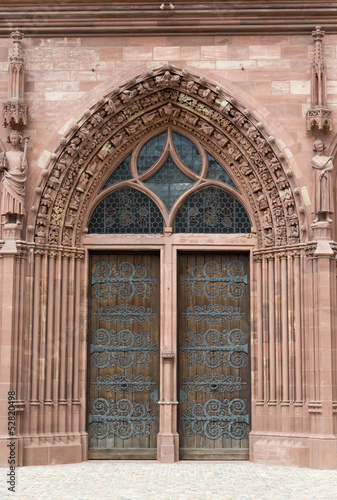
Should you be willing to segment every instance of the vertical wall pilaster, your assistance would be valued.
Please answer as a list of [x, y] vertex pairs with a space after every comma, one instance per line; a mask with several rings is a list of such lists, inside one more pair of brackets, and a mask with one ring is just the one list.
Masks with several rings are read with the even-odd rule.
[[317, 468], [337, 468], [337, 441], [335, 421], [336, 417], [334, 396], [335, 392], [334, 383], [334, 353], [336, 330], [337, 326], [335, 322], [336, 294], [336, 255], [333, 250], [335, 245], [321, 245], [319, 241], [317, 247], [312, 257], [315, 277], [314, 275], [313, 343], [316, 355], [314, 359], [313, 374], [313, 382], [315, 389], [311, 394], [315, 396], [315, 399], [308, 401], [308, 407], [310, 423], [310, 435], [309, 444], [310, 466]]
[[[15, 313], [10, 328], [13, 333], [12, 344], [13, 365], [17, 370], [12, 372], [11, 379], [18, 389], [19, 432], [23, 435], [24, 452], [19, 454], [25, 465], [50, 463], [63, 461], [74, 462], [86, 459], [87, 449], [82, 454], [82, 449], [86, 444], [85, 420], [80, 422], [80, 417], [85, 411], [85, 386], [80, 377], [80, 370], [85, 373], [86, 355], [86, 342], [81, 332], [83, 328], [83, 313], [75, 314], [75, 306], [79, 312], [83, 309], [82, 259], [83, 251], [64, 252], [61, 248], [50, 248], [32, 244], [27, 262], [23, 258], [15, 267], [6, 267], [13, 277], [12, 288], [16, 290], [12, 309]], [[6, 279], [1, 286], [1, 300], [8, 301], [10, 296], [7, 289], [5, 294], [3, 288], [5, 282], [8, 289], [10, 282]], [[71, 444], [66, 454], [63, 453], [65, 444]], [[2, 310], [9, 310], [5, 304]]]
[[302, 386], [303, 382], [302, 367], [302, 346], [301, 311], [301, 288], [300, 265], [300, 251], [294, 253], [294, 322], [295, 344], [295, 399], [296, 403], [303, 404], [303, 390]]
[[25, 252], [26, 248], [22, 245], [12, 244], [14, 245], [4, 245], [0, 251], [0, 266], [2, 278], [0, 282], [0, 360], [1, 373], [0, 394], [0, 447], [1, 465], [6, 467], [8, 458], [8, 391], [15, 391], [16, 424], [13, 439], [16, 441], [17, 459], [16, 465], [22, 465], [22, 438], [19, 437], [20, 431], [20, 422], [19, 415], [23, 409], [22, 392], [22, 388], [19, 383], [19, 375], [18, 362], [22, 357], [22, 348], [21, 344], [23, 335], [22, 329], [23, 325], [23, 308], [19, 301], [23, 294], [25, 262], [22, 258], [26, 256]]
[[275, 327], [275, 280], [274, 257], [271, 253], [267, 256], [268, 262], [268, 289], [269, 307], [268, 316], [269, 324], [268, 322], [269, 338], [269, 405], [273, 405], [276, 404], [276, 350]]
[[257, 375], [256, 394], [253, 394], [253, 405], [255, 417], [251, 434], [251, 457], [254, 461], [298, 464], [306, 453], [303, 444], [299, 439], [296, 454], [293, 450], [297, 434], [303, 436], [303, 337], [302, 313], [303, 301], [301, 288], [303, 269], [301, 262], [301, 246], [280, 248], [254, 252], [254, 272], [257, 281], [256, 314], [256, 333], [257, 343], [254, 355], [257, 359]]
[[282, 404], [289, 404], [289, 352], [288, 341], [289, 343], [288, 334], [288, 296], [287, 263], [287, 256], [284, 252], [281, 256], [281, 320], [282, 342]]

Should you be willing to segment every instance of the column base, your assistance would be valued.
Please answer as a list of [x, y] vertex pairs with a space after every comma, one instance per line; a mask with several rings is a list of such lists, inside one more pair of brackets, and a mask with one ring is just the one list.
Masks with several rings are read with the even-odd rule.
[[[15, 439], [16, 466], [45, 465], [64, 464], [79, 463], [87, 460], [87, 442], [86, 435], [82, 435], [78, 434], [74, 435], [67, 434], [63, 435], [54, 435], [37, 436], [34, 438], [19, 437]], [[7, 437], [0, 438], [0, 467], [8, 467], [8, 459], [10, 450], [7, 446], [10, 441]]]
[[179, 434], [166, 434], [160, 433], [157, 437], [157, 460], [163, 463], [173, 463], [179, 461]]
[[328, 470], [337, 470], [337, 437], [333, 436], [330, 438], [315, 436], [309, 438], [309, 448], [310, 468]]
[[323, 469], [337, 469], [337, 436], [314, 436], [278, 433], [270, 434], [256, 433], [252, 432], [250, 435], [250, 460], [256, 463], [275, 465], [280, 465], [304, 468]]

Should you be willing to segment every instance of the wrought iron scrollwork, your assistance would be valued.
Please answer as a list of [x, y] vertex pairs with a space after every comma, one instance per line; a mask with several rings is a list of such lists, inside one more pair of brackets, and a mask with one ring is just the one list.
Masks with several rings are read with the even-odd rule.
[[195, 305], [197, 306], [187, 308], [185, 313], [181, 313], [186, 317], [187, 320], [193, 320], [196, 322], [202, 322], [207, 323], [213, 325], [221, 324], [225, 321], [231, 322], [234, 320], [240, 320], [245, 313], [238, 307], [229, 306], [225, 307], [216, 303], [212, 303], [202, 306]]
[[158, 349], [156, 345], [151, 343], [150, 332], [145, 332], [135, 333], [130, 330], [125, 329], [118, 332], [113, 330], [109, 331], [104, 329], [99, 329], [94, 331], [93, 343], [91, 345], [91, 351], [93, 363], [92, 367], [101, 369], [109, 367], [113, 368], [116, 365], [123, 369], [131, 368], [132, 364], [150, 366], [151, 357], [151, 353], [155, 353]]
[[186, 427], [188, 436], [192, 437], [199, 435], [205, 435], [208, 439], [215, 440], [221, 437], [230, 438], [237, 440], [243, 440], [246, 436], [246, 430], [249, 423], [249, 416], [246, 412], [246, 401], [238, 398], [231, 401], [225, 398], [223, 402], [215, 399], [208, 400], [205, 404], [189, 402], [187, 403], [188, 411], [182, 415], [181, 420]]
[[109, 323], [113, 322], [124, 326], [132, 324], [136, 322], [142, 323], [146, 321], [151, 322], [156, 315], [151, 308], [146, 308], [142, 306], [138, 307], [128, 304], [124, 303], [114, 307], [110, 306], [104, 307], [106, 308], [100, 307], [94, 314], [98, 319], [100, 321], [105, 321]]
[[146, 402], [133, 403], [127, 399], [122, 399], [116, 402], [112, 399], [108, 400], [103, 398], [93, 400], [92, 410], [89, 416], [89, 425], [91, 426], [92, 438], [99, 439], [111, 438], [116, 436], [122, 439], [128, 439], [133, 436], [150, 436], [151, 426], [157, 419], [150, 408], [150, 404], [147, 400]]
[[119, 297], [126, 300], [131, 298], [135, 295], [142, 296], [151, 296], [152, 287], [159, 281], [156, 277], [150, 273], [151, 269], [151, 264], [134, 266], [131, 262], [126, 261], [122, 263], [118, 264], [114, 262], [111, 264], [105, 261], [95, 262], [92, 278], [92, 282], [94, 293], [94, 298], [104, 300], [108, 298], [114, 298]]
[[224, 367], [241, 368], [245, 367], [245, 358], [248, 353], [248, 344], [244, 342], [244, 331], [238, 328], [230, 330], [225, 330], [222, 332], [214, 329], [210, 329], [203, 333], [194, 333], [190, 331], [187, 335], [188, 339], [181, 347], [180, 350], [185, 353], [187, 358], [190, 358], [188, 362], [189, 366], [205, 363], [206, 366], [213, 369], [223, 365]]
[[247, 277], [242, 262], [238, 261], [233, 261], [221, 265], [214, 261], [209, 261], [203, 266], [194, 265], [187, 268], [187, 274], [182, 276], [181, 282], [187, 286], [187, 293], [189, 296], [198, 295], [203, 295], [210, 299], [215, 299], [222, 295], [225, 298], [242, 299], [245, 295], [245, 287], [247, 284]]
[[202, 376], [200, 375], [196, 375], [192, 378], [191, 376], [187, 377], [185, 382], [182, 383], [188, 391], [194, 390], [196, 392], [213, 393], [211, 394], [219, 393], [239, 391], [241, 390], [243, 385], [247, 385], [246, 382], [242, 381], [241, 377], [237, 376], [236, 378], [232, 375], [227, 376], [217, 373], [210, 373]]
[[96, 381], [91, 383], [94, 385], [97, 385], [97, 390], [104, 390], [108, 392], [112, 391], [116, 393], [127, 394], [136, 392], [151, 391], [151, 390], [155, 384], [149, 376], [145, 377], [142, 375], [137, 375], [126, 373], [121, 373], [119, 374], [113, 374], [115, 375], [106, 374], [104, 377], [98, 376]]

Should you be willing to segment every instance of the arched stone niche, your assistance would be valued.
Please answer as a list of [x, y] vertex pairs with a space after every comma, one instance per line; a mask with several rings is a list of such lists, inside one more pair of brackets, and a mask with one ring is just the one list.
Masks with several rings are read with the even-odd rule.
[[306, 234], [306, 221], [300, 221], [297, 199], [300, 192], [293, 188], [289, 180], [292, 174], [284, 155], [273, 137], [266, 134], [263, 124], [259, 122], [231, 96], [227, 95], [223, 89], [187, 71], [166, 66], [139, 76], [114, 89], [87, 112], [84, 119], [70, 129], [51, 158], [48, 166], [42, 173], [34, 204], [36, 212], [31, 214], [28, 222], [36, 243], [80, 248], [82, 235], [86, 233], [86, 225], [90, 209], [104, 181], [139, 141], [156, 133], [170, 125], [184, 133], [195, 137], [224, 164], [241, 190], [247, 208], [253, 216], [253, 229], [257, 234], [259, 249], [302, 243]]

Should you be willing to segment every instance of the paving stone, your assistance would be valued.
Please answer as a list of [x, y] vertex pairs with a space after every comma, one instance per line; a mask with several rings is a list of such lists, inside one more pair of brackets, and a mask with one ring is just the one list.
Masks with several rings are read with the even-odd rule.
[[97, 498], [119, 500], [239, 500], [285, 500], [289, 499], [304, 500], [337, 500], [337, 471], [325, 471], [255, 464], [247, 462], [212, 462], [181, 462], [173, 464], [162, 464], [152, 461], [141, 462], [131, 461], [91, 461], [78, 464], [45, 466], [30, 466], [16, 469], [16, 494], [7, 491], [6, 478], [7, 469], [0, 469], [0, 499], [14, 498], [22, 500], [87, 500]]

